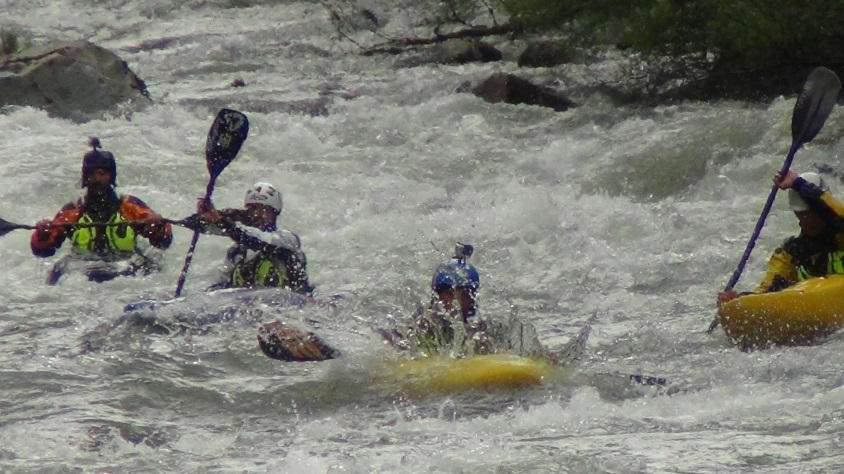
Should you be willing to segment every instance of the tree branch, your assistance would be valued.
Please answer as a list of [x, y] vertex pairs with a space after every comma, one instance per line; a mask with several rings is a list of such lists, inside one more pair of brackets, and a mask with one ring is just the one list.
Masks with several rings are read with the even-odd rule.
[[362, 55], [367, 56], [382, 53], [395, 54], [408, 48], [433, 44], [441, 43], [451, 39], [472, 38], [476, 38], [495, 35], [500, 35], [520, 32], [521, 28], [517, 25], [510, 23], [487, 27], [476, 27], [443, 34], [437, 33], [436, 36], [428, 38], [404, 38], [376, 45], [363, 51]]

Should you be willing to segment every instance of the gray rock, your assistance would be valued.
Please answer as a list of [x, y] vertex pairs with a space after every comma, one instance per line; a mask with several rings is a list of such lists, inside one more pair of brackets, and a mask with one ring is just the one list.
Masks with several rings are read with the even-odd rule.
[[329, 106], [332, 101], [332, 97], [328, 96], [285, 101], [266, 98], [252, 98], [230, 95], [219, 95], [209, 98], [194, 98], [178, 100], [179, 104], [190, 108], [205, 109], [210, 112], [226, 107], [233, 107], [247, 112], [268, 113], [280, 113], [297, 114], [311, 116], [327, 116], [329, 112]]
[[19, 43], [17, 35], [11, 32], [5, 31], [0, 31], [0, 57], [10, 55], [16, 52], [19, 48]]
[[446, 64], [464, 64], [472, 62], [488, 62], [499, 61], [502, 57], [502, 53], [490, 44], [475, 40], [468, 40], [458, 39], [456, 40], [448, 40], [435, 48], [434, 56], [435, 62]]
[[543, 42], [529, 43], [518, 59], [518, 65], [522, 67], [550, 67], [562, 64], [573, 62], [575, 58], [573, 49], [557, 41], [541, 41]]
[[511, 74], [498, 73], [491, 76], [473, 88], [471, 92], [491, 103], [503, 102], [513, 104], [522, 104], [537, 105], [551, 108], [557, 111], [564, 111], [575, 105], [571, 100], [555, 90], [542, 86], [535, 85], [527, 80]]
[[502, 60], [502, 53], [490, 44], [475, 40], [453, 39], [435, 45], [426, 47], [419, 52], [400, 59], [395, 66], [401, 68], [410, 68], [430, 64], [464, 64], [472, 62], [489, 62]]
[[137, 108], [150, 102], [144, 81], [132, 72], [125, 61], [106, 49], [85, 41], [64, 43], [55, 43], [44, 47], [28, 49], [7, 57], [0, 64], [0, 106], [10, 105], [29, 106], [43, 109], [52, 115], [82, 122], [97, 118], [125, 103]]
[[376, 31], [385, 23], [372, 10], [367, 8], [347, 9], [339, 9], [335, 7], [328, 7], [331, 23], [340, 31], [359, 31], [363, 30]]

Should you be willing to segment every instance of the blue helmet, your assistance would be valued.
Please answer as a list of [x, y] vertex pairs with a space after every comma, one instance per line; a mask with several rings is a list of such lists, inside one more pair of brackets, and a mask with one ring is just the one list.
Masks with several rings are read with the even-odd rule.
[[101, 145], [99, 139], [95, 137], [91, 137], [89, 141], [92, 150], [86, 153], [83, 158], [81, 177], [81, 185], [83, 188], [87, 186], [87, 177], [96, 170], [101, 168], [107, 170], [111, 176], [110, 185], [115, 187], [117, 173], [115, 160], [112, 153], [101, 149]]
[[432, 290], [437, 291], [446, 289], [461, 288], [467, 289], [474, 293], [478, 290], [480, 285], [479, 274], [476, 268], [462, 259], [455, 258], [437, 267], [432, 280]]

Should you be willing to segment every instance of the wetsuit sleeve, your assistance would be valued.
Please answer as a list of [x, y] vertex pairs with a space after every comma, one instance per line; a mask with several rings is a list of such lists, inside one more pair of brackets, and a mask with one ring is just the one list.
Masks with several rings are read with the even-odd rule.
[[844, 229], [844, 203], [836, 198], [830, 193], [798, 176], [795, 180], [792, 188], [800, 194], [801, 198], [827, 222], [834, 225], [838, 229]]
[[753, 293], [764, 293], [778, 291], [797, 283], [797, 272], [793, 257], [782, 247], [775, 250], [769, 260], [766, 274], [762, 281]]
[[82, 214], [80, 209], [77, 204], [69, 203], [62, 208], [50, 222], [50, 229], [49, 233], [45, 235], [37, 229], [33, 231], [30, 242], [31, 246], [31, 250], [34, 255], [40, 257], [48, 257], [53, 256], [63, 243], [72, 230], [72, 226], [66, 224], [74, 224], [80, 219]]
[[[298, 237], [291, 233], [267, 232], [236, 222], [225, 220], [221, 224], [227, 235], [237, 243], [251, 250], [261, 252], [283, 263], [286, 268], [289, 286], [292, 290], [302, 293], [309, 293], [314, 289], [309, 285], [306, 267], [306, 256], [298, 247], [299, 241]], [[291, 239], [287, 234], [293, 235], [296, 239]]]
[[245, 217], [240, 209], [223, 209], [219, 211], [223, 218], [223, 221], [218, 223], [211, 223], [204, 220], [198, 214], [194, 214], [184, 219], [185, 226], [193, 230], [208, 234], [228, 236], [228, 231], [232, 223], [240, 222]]
[[[132, 226], [135, 231], [149, 240], [150, 244], [157, 248], [164, 249], [168, 248], [172, 242], [172, 226], [168, 223], [160, 223], [134, 224]], [[153, 211], [141, 200], [133, 196], [125, 196], [121, 201], [120, 213], [126, 219], [130, 221], [146, 220], [151, 219], [161, 219], [161, 216]]]

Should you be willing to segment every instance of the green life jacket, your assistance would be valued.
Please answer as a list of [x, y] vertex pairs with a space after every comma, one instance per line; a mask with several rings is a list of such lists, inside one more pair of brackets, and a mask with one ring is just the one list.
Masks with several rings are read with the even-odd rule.
[[236, 264], [231, 274], [230, 283], [231, 287], [241, 288], [245, 287], [249, 288], [262, 287], [283, 287], [288, 286], [288, 277], [286, 268], [283, 264], [277, 263], [265, 256], [258, 254], [250, 259], [246, 259]]
[[[103, 227], [76, 227], [70, 237], [72, 242], [74, 251], [81, 254], [86, 255], [97, 253], [95, 242], [100, 232], [105, 232], [105, 239], [108, 252], [115, 255], [128, 257], [135, 252], [136, 244], [136, 233], [121, 214], [117, 212], [109, 219], [108, 224], [123, 224], [121, 225], [111, 225]], [[90, 216], [86, 213], [79, 219], [78, 224], [89, 224], [94, 222]]]
[[[838, 251], [831, 252], [827, 254], [827, 267], [826, 275], [840, 274], [844, 274], [844, 250], [836, 250]], [[801, 265], [797, 267], [797, 273], [798, 281], [802, 281], [824, 275], [813, 275], [805, 265]]]

